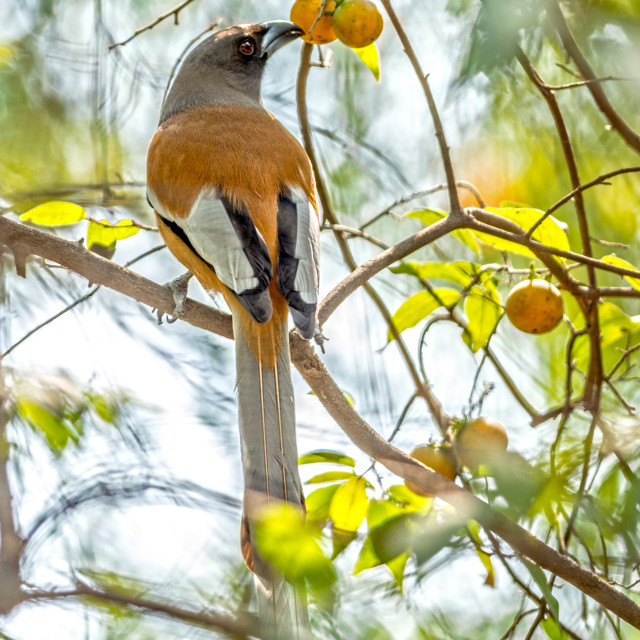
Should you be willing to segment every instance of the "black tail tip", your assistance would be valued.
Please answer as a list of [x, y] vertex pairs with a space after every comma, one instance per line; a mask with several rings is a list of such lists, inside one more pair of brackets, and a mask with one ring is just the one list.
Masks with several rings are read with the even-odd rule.
[[308, 313], [301, 312], [291, 307], [290, 310], [294, 323], [299, 334], [306, 340], [312, 339], [315, 333], [316, 322], [315, 313]]
[[236, 295], [237, 299], [253, 321], [260, 324], [268, 322], [272, 318], [273, 309], [269, 291], [266, 289], [260, 292], [250, 291], [244, 292]]

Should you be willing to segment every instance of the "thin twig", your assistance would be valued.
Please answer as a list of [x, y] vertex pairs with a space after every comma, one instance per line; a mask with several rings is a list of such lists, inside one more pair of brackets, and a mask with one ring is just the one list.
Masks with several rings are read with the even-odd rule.
[[9, 415], [7, 405], [9, 398], [9, 391], [5, 385], [3, 372], [0, 368], [0, 577], [0, 615], [6, 614], [23, 600], [20, 589], [21, 583], [20, 565], [24, 544], [18, 532], [17, 524], [14, 518], [11, 488], [9, 480], [9, 458], [10, 446], [6, 431]]
[[[577, 190], [581, 183], [577, 163], [568, 130], [560, 108], [554, 93], [547, 89], [544, 82], [522, 50], [518, 46], [515, 56], [530, 80], [538, 90], [547, 104], [555, 125], [561, 144], [572, 187], [575, 192], [574, 201], [581, 239], [583, 254], [587, 257], [592, 258], [592, 252], [589, 227], [582, 191]], [[600, 331], [597, 301], [581, 301], [581, 306], [589, 330], [590, 346], [590, 355], [585, 392], [585, 400], [597, 411], [599, 407], [601, 391], [603, 367], [600, 339]], [[587, 265], [587, 273], [590, 287], [594, 290], [597, 286], [597, 276], [593, 265]], [[528, 230], [527, 236], [531, 238], [532, 230]]]
[[457, 192], [456, 181], [444, 130], [434, 98], [429, 85], [427, 77], [423, 71], [410, 41], [392, 5], [390, 0], [381, 0], [382, 3], [395, 29], [423, 90], [435, 128], [435, 133], [439, 146], [446, 178], [450, 207], [450, 215], [456, 218], [462, 217], [462, 209]]
[[[637, 80], [630, 78], [607, 76], [605, 77], [596, 78], [588, 80], [582, 80], [575, 82], [558, 85], [546, 85], [549, 90], [554, 91], [560, 91], [580, 87], [586, 86], [593, 83], [599, 83], [612, 81], [625, 82], [632, 82]], [[562, 65], [557, 65], [564, 69], [567, 68]]]
[[[88, 293], [77, 299], [58, 312], [29, 331], [21, 338], [7, 349], [4, 353], [0, 354], [0, 362], [21, 344], [43, 328], [69, 311], [92, 297], [100, 289], [102, 285], [97, 285]], [[161, 245], [147, 251], [127, 262], [124, 266], [128, 267], [134, 264], [140, 260], [164, 248], [166, 245]]]
[[117, 47], [126, 45], [141, 34], [154, 28], [169, 17], [174, 16], [174, 24], [178, 25], [179, 12], [194, 1], [192, 0], [185, 0], [174, 8], [158, 17], [155, 21], [137, 30], [129, 37], [123, 41], [111, 44], [108, 48], [110, 51]]
[[[381, 218], [389, 214], [395, 208], [419, 198], [434, 194], [440, 191], [444, 191], [448, 188], [446, 183], [442, 183], [431, 188], [411, 193], [396, 200], [384, 209], [373, 216], [367, 221], [359, 227], [361, 231], [377, 221]], [[476, 199], [479, 207], [484, 208], [485, 204], [483, 199], [478, 189], [470, 182], [457, 180], [456, 184], [458, 187], [466, 189], [472, 193]]]
[[[530, 237], [544, 220], [564, 204], [571, 200], [576, 194], [599, 184], [605, 184], [608, 179], [615, 176], [629, 173], [640, 172], [640, 167], [628, 167], [609, 172], [600, 176], [588, 182], [578, 186], [547, 209], [543, 216], [529, 229], [528, 233]], [[628, 248], [628, 245], [622, 245], [615, 243], [609, 243], [614, 246], [622, 246]], [[592, 237], [591, 239], [602, 244], [609, 244], [604, 241], [596, 240]]]
[[[556, 0], [546, 0], [547, 12], [555, 29], [558, 33], [565, 49], [580, 71], [583, 80], [596, 80], [598, 77], [585, 57], [573, 36], [565, 19], [561, 9]], [[640, 153], [640, 135], [634, 131], [615, 109], [609, 100], [600, 82], [590, 82], [587, 87], [600, 110], [612, 126], [621, 136], [626, 143], [636, 151]]]

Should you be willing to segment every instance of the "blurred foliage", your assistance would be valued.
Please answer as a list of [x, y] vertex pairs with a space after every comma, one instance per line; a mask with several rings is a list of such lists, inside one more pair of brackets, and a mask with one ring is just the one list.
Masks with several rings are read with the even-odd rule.
[[[458, 336], [446, 348], [457, 359], [456, 344], [475, 357], [474, 382], [468, 401], [460, 391], [454, 418], [460, 425], [479, 414], [490, 389], [479, 390], [480, 375], [501, 376], [485, 364], [494, 356], [513, 375], [510, 381], [546, 418], [524, 448], [512, 445], [504, 456], [474, 470], [458, 466], [458, 481], [500, 511], [612, 582], [634, 584], [640, 563], [640, 502], [638, 421], [631, 406], [640, 402], [637, 374], [640, 320], [636, 298], [612, 298], [598, 305], [605, 381], [598, 429], [592, 429], [585, 412], [573, 405], [583, 394], [591, 354], [583, 316], [574, 297], [564, 291], [565, 321], [544, 337], [516, 334], [503, 314], [502, 303], [514, 283], [532, 274], [551, 277], [528, 249], [486, 234], [462, 230], [392, 267], [383, 279], [397, 329], [407, 341], [418, 334], [421, 369], [438, 378], [440, 363], [424, 363], [423, 348], [437, 319], [454, 323]], [[580, 624], [589, 638], [627, 637], [596, 608], [580, 607], [540, 567], [505, 552], [477, 522], [462, 518], [439, 499], [423, 498], [353, 454], [326, 448], [303, 454], [300, 465], [314, 465], [307, 483], [306, 520], [293, 510], [265, 512], [256, 529], [259, 551], [292, 581], [305, 581], [319, 607], [314, 621], [332, 638], [498, 638], [513, 624], [512, 637], [525, 637], [532, 617], [516, 620], [532, 590], [535, 613], [545, 606], [538, 637], [567, 638], [565, 624]], [[66, 226], [87, 219], [86, 244], [109, 258], [120, 240], [131, 251], [147, 249], [136, 217], [150, 214], [141, 194], [144, 149], [136, 136], [150, 134], [170, 64], [156, 50], [176, 32], [167, 24], [140, 41], [106, 52], [114, 39], [100, 2], [44, 0], [16, 8], [22, 18], [0, 43], [0, 197], [23, 221], [67, 232]], [[546, 83], [559, 86], [579, 80], [546, 16], [543, 0], [448, 0], [446, 16], [419, 3], [397, 3], [408, 30], [446, 23], [448, 29], [420, 49], [423, 56], [443, 47], [448, 78], [448, 94], [440, 87], [438, 104], [471, 104], [469, 121], [458, 125], [448, 109], [444, 128], [454, 130], [452, 150], [457, 177], [472, 182], [490, 211], [529, 230], [551, 205], [571, 190], [560, 141], [545, 103], [514, 59], [520, 47]], [[413, 194], [441, 180], [428, 124], [417, 124], [416, 96], [406, 97], [415, 78], [403, 75], [406, 62], [387, 29], [378, 46], [357, 53], [333, 47], [333, 66], [310, 80], [315, 134], [332, 201], [343, 222], [358, 226], [392, 197], [404, 216], [382, 215], [370, 229], [387, 244], [445, 218], [442, 198]], [[49, 374], [7, 367], [11, 395], [8, 410], [12, 463], [34, 456], [31, 434], [52, 454], [49, 463], [64, 479], [98, 430], [119, 430], [126, 448], [146, 447], [140, 424], [128, 425], [124, 411], [136, 399], [64, 373]], [[638, 68], [640, 61], [640, 6], [636, 0], [564, 0], [560, 5], [576, 38], [598, 75], [614, 106], [636, 131], [640, 128]], [[636, 269], [640, 266], [637, 236], [640, 183], [637, 174], [628, 174], [584, 192], [595, 256], [610, 264]], [[555, 91], [567, 124], [583, 182], [616, 168], [638, 165], [638, 154], [623, 143], [583, 86]], [[114, 570], [93, 568], [93, 549], [68, 572], [125, 595], [160, 592], [179, 602], [200, 601], [236, 612], [248, 604], [249, 579], [242, 568], [223, 577], [223, 594], [214, 596], [206, 583], [185, 595], [169, 583], [160, 585]], [[464, 557], [463, 582], [498, 591], [508, 581], [505, 606], [471, 622], [456, 610], [438, 612], [421, 589], [438, 582], [434, 573]], [[104, 638], [178, 636], [149, 627], [144, 617], [123, 606], [90, 603], [104, 615]], [[581, 236], [570, 201], [537, 227], [533, 239], [561, 249], [579, 251]], [[153, 0], [118, 5], [118, 30], [126, 34], [168, 8]], [[357, 595], [370, 605], [397, 608], [404, 627], [372, 620], [366, 606], [348, 601], [352, 585], [365, 585]], [[248, 1], [216, 4], [230, 22], [282, 8]], [[212, 7], [196, 9], [195, 4], [181, 12], [183, 45], [211, 18]], [[640, 287], [639, 280], [599, 271], [600, 285]], [[128, 493], [100, 485], [97, 496], [114, 498], [113, 515]], [[289, 117], [293, 109], [280, 86], [268, 96]], [[422, 417], [421, 432], [434, 440], [452, 439]], [[62, 494], [58, 511], [73, 521], [71, 502]], [[29, 276], [35, 280], [50, 265], [33, 263]], [[462, 192], [464, 206], [479, 205], [472, 192]], [[585, 283], [586, 268], [577, 266], [570, 274]], [[502, 390], [504, 406], [514, 408], [507, 386]], [[206, 563], [222, 565], [218, 547]], [[341, 448], [323, 433], [323, 446]], [[93, 207], [109, 220], [90, 217]], [[62, 25], [77, 10], [78, 22]], [[375, 79], [380, 61], [384, 82]], [[59, 289], [73, 286], [59, 277]]]

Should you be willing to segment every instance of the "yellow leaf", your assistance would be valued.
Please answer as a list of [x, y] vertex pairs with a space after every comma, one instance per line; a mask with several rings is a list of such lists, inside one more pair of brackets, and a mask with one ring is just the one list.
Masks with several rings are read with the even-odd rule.
[[90, 221], [87, 233], [87, 246], [90, 250], [96, 244], [108, 247], [114, 245], [117, 240], [125, 239], [138, 233], [139, 229], [131, 220], [120, 220], [115, 225], [111, 225], [108, 221], [103, 220], [98, 222]]
[[377, 82], [380, 82], [380, 67], [378, 50], [374, 42], [366, 47], [356, 48], [352, 48], [352, 49], [360, 59], [366, 67], [370, 70]]
[[[532, 235], [533, 239], [545, 245], [566, 251], [570, 250], [567, 234], [554, 217], [548, 216], [535, 230]], [[544, 212], [528, 208], [504, 207], [486, 207], [486, 210], [513, 222], [526, 231], [533, 227], [543, 216]], [[482, 242], [502, 251], [506, 251], [530, 257], [536, 256], [525, 246], [487, 234], [483, 232], [473, 231], [474, 235]]]
[[42, 226], [59, 226], [72, 224], [80, 221], [84, 219], [86, 215], [85, 209], [79, 205], [70, 202], [60, 201], [51, 201], [37, 206], [22, 214], [19, 218], [24, 221], [29, 221]]
[[0, 67], [8, 66], [15, 56], [15, 51], [11, 46], [7, 45], [0, 45]]
[[[602, 261], [608, 264], [636, 271], [638, 270], [635, 266], [628, 262], [618, 257], [614, 254], [610, 254], [612, 255], [602, 257]], [[640, 272], [637, 279], [633, 277], [627, 276], [623, 276], [630, 284], [635, 290], [640, 290]]]
[[329, 511], [329, 515], [335, 528], [347, 532], [356, 532], [363, 520], [367, 511], [368, 498], [366, 493], [367, 481], [363, 478], [358, 477], [350, 480], [338, 488], [332, 499]]

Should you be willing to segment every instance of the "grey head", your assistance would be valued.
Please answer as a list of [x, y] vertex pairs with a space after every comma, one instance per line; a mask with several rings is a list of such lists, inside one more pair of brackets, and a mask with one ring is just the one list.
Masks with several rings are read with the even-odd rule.
[[284, 21], [273, 21], [259, 24], [233, 26], [220, 31], [207, 38], [192, 51], [182, 65], [172, 85], [162, 110], [160, 123], [179, 112], [202, 105], [233, 104], [261, 107], [260, 92], [261, 79], [267, 61], [278, 49], [302, 35], [304, 31], [293, 23]]

